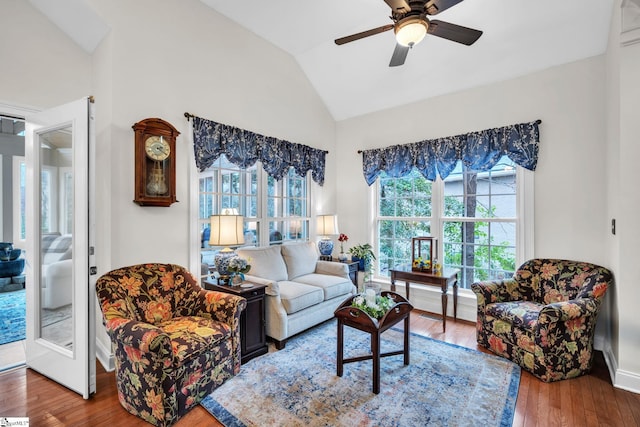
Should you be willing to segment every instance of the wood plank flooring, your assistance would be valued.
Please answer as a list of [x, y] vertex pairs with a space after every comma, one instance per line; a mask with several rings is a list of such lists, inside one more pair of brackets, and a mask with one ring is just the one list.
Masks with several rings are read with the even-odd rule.
[[[548, 384], [540, 381], [526, 372], [522, 373], [513, 425], [530, 427], [539, 426], [614, 426], [627, 427], [640, 426], [640, 395], [614, 388], [611, 383], [602, 354], [598, 352], [592, 374], [575, 379]], [[0, 417], [29, 417], [31, 426], [134, 426], [147, 426], [151, 425], [124, 411], [118, 402], [114, 373], [105, 372], [98, 362], [97, 373], [97, 393], [85, 402], [80, 396], [37, 373], [23, 367], [0, 374]], [[411, 328], [413, 332], [459, 345], [487, 352], [476, 344], [474, 323], [447, 318], [447, 333], [442, 333], [441, 322], [416, 310], [411, 317]], [[199, 405], [174, 425], [180, 427], [203, 426], [222, 426]]]

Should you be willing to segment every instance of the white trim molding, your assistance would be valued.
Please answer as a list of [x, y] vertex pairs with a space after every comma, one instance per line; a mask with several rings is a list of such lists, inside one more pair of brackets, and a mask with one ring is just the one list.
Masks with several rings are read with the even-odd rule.
[[628, 46], [640, 42], [640, 0], [623, 0], [621, 6], [621, 46]]

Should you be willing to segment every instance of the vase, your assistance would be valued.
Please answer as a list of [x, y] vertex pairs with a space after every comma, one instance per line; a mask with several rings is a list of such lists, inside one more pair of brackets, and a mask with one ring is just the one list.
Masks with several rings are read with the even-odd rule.
[[326, 256], [330, 256], [333, 250], [334, 245], [332, 240], [328, 239], [321, 239], [318, 243], [318, 248], [321, 255]]
[[344, 252], [340, 252], [340, 254], [338, 256], [339, 261], [344, 262], [347, 260], [347, 256]]
[[235, 274], [232, 276], [231, 285], [234, 286], [239, 286], [242, 284], [243, 280], [241, 275], [239, 274]]

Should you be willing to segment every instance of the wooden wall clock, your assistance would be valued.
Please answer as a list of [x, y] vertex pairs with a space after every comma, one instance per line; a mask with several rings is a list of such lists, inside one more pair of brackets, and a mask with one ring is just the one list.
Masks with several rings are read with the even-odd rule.
[[167, 207], [176, 202], [176, 157], [175, 146], [176, 138], [180, 133], [170, 123], [158, 118], [148, 118], [132, 125], [135, 135], [135, 195], [134, 202], [142, 206], [160, 206]]

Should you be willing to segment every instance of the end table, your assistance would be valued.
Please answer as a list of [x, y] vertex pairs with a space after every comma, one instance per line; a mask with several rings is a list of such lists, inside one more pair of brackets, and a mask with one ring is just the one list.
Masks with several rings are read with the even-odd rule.
[[255, 357], [268, 353], [268, 348], [266, 341], [265, 298], [265, 291], [266, 285], [261, 285], [249, 282], [244, 282], [245, 285], [253, 285], [250, 287], [232, 286], [219, 284], [213, 281], [214, 279], [209, 279], [204, 281], [204, 289], [217, 291], [241, 296], [247, 300], [247, 308], [241, 313], [240, 322], [241, 350], [241, 363], [244, 364]]

